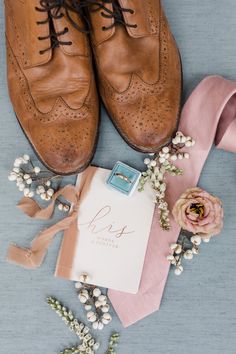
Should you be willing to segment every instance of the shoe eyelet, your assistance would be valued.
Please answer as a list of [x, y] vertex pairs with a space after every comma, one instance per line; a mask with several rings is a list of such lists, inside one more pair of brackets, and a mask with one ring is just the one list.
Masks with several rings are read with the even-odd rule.
[[130, 9], [130, 14], [135, 14], [135, 11], [132, 9]]
[[67, 33], [69, 30], [69, 28], [67, 27], [64, 28], [65, 33]]
[[102, 31], [106, 31], [107, 29], [108, 28], [104, 26], [100, 29], [102, 29]]

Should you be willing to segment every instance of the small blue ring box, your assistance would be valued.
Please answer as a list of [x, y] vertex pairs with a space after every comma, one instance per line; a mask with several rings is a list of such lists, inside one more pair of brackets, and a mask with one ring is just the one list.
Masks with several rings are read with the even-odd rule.
[[115, 164], [115, 165], [107, 181], [107, 185], [128, 196], [131, 196], [135, 190], [138, 184], [139, 180], [141, 176], [141, 172], [119, 161]]

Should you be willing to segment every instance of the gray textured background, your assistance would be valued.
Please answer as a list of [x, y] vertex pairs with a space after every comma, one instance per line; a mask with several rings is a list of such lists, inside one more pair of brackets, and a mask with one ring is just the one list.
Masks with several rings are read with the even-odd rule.
[[[121, 341], [118, 353], [123, 354], [236, 354], [236, 279], [235, 275], [236, 219], [235, 201], [236, 197], [236, 157], [232, 154], [213, 150], [204, 169], [200, 183], [202, 187], [218, 195], [223, 200], [226, 213], [224, 230], [221, 236], [205, 247], [199, 257], [186, 265], [186, 272], [178, 279], [171, 273], [168, 280], [160, 311], [152, 315], [135, 325], [125, 330], [121, 326], [119, 321], [116, 317], [111, 325], [97, 337], [104, 343], [99, 353], [104, 354], [108, 336], [113, 329], [121, 332]], [[76, 343], [76, 338], [47, 306], [44, 300], [47, 295], [55, 295], [73, 309], [80, 318], [84, 318], [71, 283], [53, 277], [53, 273], [61, 237], [58, 237], [51, 248], [45, 262], [41, 268], [35, 271], [27, 271], [5, 262], [6, 250], [11, 239], [25, 246], [45, 224], [35, 221], [31, 221], [14, 207], [20, 197], [15, 186], [7, 181], [8, 172], [15, 157], [19, 154], [27, 152], [33, 154], [15, 119], [8, 97], [6, 82], [3, 5], [1, 1], [0, 16], [0, 112], [1, 118], [0, 141], [0, 193], [1, 197], [0, 214], [0, 353], [43, 354], [55, 354], [65, 347]], [[162, 0], [182, 54], [184, 73], [184, 100], [201, 79], [208, 74], [220, 74], [232, 79], [236, 79], [236, 0]], [[120, 138], [103, 111], [100, 139], [94, 162], [105, 167], [110, 167], [119, 159], [141, 168], [142, 164], [142, 155], [131, 150]]]

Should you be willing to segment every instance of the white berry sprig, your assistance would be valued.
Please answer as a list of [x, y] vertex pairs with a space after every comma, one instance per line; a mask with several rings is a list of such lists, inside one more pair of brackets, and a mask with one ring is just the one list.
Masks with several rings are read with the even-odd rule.
[[194, 255], [198, 255], [200, 252], [200, 247], [199, 247], [202, 241], [208, 243], [210, 240], [210, 238], [203, 238], [197, 234], [195, 235], [192, 234], [182, 230], [182, 232], [177, 243], [170, 244], [171, 254], [167, 256], [167, 260], [175, 267], [175, 274], [178, 276], [182, 274], [184, 269], [182, 263], [183, 259], [189, 260], [193, 260]]
[[98, 287], [81, 282], [77, 282], [75, 285], [76, 289], [78, 289], [78, 297], [81, 303], [84, 307], [87, 312], [87, 320], [92, 323], [93, 329], [97, 330], [101, 330], [112, 321], [112, 317], [110, 313], [109, 314], [110, 307], [107, 296], [103, 294], [101, 290]]
[[90, 329], [81, 322], [80, 322], [76, 319], [74, 317], [73, 313], [61, 304], [57, 299], [50, 297], [47, 300], [47, 302], [52, 309], [59, 315], [72, 332], [73, 330], [82, 342], [78, 347], [64, 350], [64, 351], [60, 353], [83, 353], [94, 354], [96, 350], [97, 351], [99, 347], [99, 343], [94, 340], [89, 332], [90, 332]]
[[148, 182], [151, 183], [151, 186], [155, 193], [155, 199], [154, 201], [158, 208], [159, 214], [159, 221], [162, 229], [167, 231], [171, 228], [169, 216], [170, 211], [169, 210], [168, 204], [165, 199], [167, 186], [165, 181], [167, 173], [173, 176], [179, 176], [183, 174], [183, 170], [174, 165], [174, 161], [185, 159], [189, 159], [190, 157], [189, 153], [185, 152], [183, 148], [188, 148], [195, 145], [195, 141], [190, 137], [185, 135], [179, 131], [168, 146], [163, 147], [159, 153], [150, 155], [153, 156], [149, 158], [145, 158], [144, 163], [147, 167], [147, 171], [143, 172], [139, 182], [139, 191], [143, 191], [146, 183]]
[[[53, 187], [53, 182], [61, 179], [61, 176], [53, 174], [46, 170], [41, 170], [40, 166], [35, 166], [30, 156], [26, 154], [15, 159], [14, 163], [13, 168], [8, 177], [9, 181], [15, 182], [17, 187], [19, 191], [23, 193], [25, 197], [32, 198], [36, 196], [45, 201], [50, 201], [58, 189], [58, 185]], [[60, 211], [69, 212], [70, 206], [57, 200], [58, 208]]]

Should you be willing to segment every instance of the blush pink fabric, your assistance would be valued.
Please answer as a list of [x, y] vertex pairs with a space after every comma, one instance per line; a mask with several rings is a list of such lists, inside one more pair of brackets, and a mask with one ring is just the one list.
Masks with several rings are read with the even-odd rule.
[[[199, 84], [190, 97], [184, 107], [181, 117], [179, 128], [184, 134], [193, 137], [196, 141], [196, 145], [190, 149], [191, 156], [190, 160], [183, 160], [177, 164], [185, 170], [184, 176], [178, 177], [170, 177], [168, 180], [168, 201], [171, 209], [178, 198], [186, 189], [197, 185], [205, 161], [214, 142], [218, 148], [232, 152], [236, 152], [236, 83], [217, 76], [212, 76], [206, 78]], [[159, 309], [169, 270], [169, 263], [166, 258], [170, 251], [169, 245], [177, 240], [179, 235], [180, 229], [173, 219], [171, 221], [173, 229], [169, 232], [162, 231], [159, 226], [158, 219], [158, 214], [154, 218], [143, 271], [140, 289], [138, 294], [134, 295], [113, 291], [109, 291], [109, 297], [122, 323], [125, 327], [129, 326], [148, 315]]]

